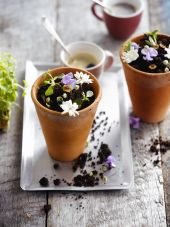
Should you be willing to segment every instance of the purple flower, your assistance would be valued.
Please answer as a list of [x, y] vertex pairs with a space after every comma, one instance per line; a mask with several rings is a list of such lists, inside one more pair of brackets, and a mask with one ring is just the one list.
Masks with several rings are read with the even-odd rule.
[[133, 128], [138, 129], [140, 126], [140, 118], [132, 116], [129, 117], [129, 122], [132, 127]]
[[137, 43], [133, 42], [132, 41], [131, 46], [135, 49], [133, 50], [138, 50], [139, 49], [139, 45]]
[[158, 54], [158, 51], [155, 49], [146, 45], [142, 50], [141, 53], [146, 56], [143, 56], [143, 59], [148, 61], [152, 61], [154, 56], [155, 58]]
[[107, 157], [106, 162], [109, 168], [117, 167], [116, 166], [116, 159], [111, 155]]
[[73, 80], [73, 75], [71, 72], [65, 75], [64, 76], [61, 82], [66, 85], [71, 85], [74, 90], [76, 84], [76, 80], [74, 78]]

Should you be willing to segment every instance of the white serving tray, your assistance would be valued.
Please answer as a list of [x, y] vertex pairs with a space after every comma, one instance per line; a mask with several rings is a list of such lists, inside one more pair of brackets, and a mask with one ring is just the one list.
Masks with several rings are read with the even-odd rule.
[[[22, 148], [21, 171], [20, 185], [23, 190], [69, 190], [80, 191], [103, 190], [123, 189], [127, 189], [133, 186], [134, 182], [132, 155], [130, 134], [129, 121], [129, 108], [130, 108], [128, 92], [124, 80], [123, 73], [120, 67], [115, 67], [102, 75], [100, 82], [103, 90], [102, 99], [99, 105], [98, 110], [96, 115], [98, 116], [99, 112], [104, 111], [106, 114], [96, 119], [97, 124], [101, 123], [102, 118], [108, 117], [108, 125], [99, 128], [96, 132], [95, 136], [96, 140], [90, 143], [85, 150], [85, 152], [92, 151], [93, 156], [96, 156], [98, 149], [93, 147], [98, 143], [104, 142], [108, 144], [113, 154], [117, 161], [116, 167], [106, 173], [107, 181], [105, 184], [101, 179], [99, 185], [92, 187], [83, 187], [69, 186], [66, 184], [62, 183], [58, 186], [53, 185], [53, 180], [57, 178], [63, 178], [70, 182], [77, 173], [73, 173], [71, 167], [71, 163], [59, 163], [60, 167], [59, 170], [55, 170], [52, 165], [57, 162], [51, 159], [48, 154], [46, 146], [39, 122], [30, 95], [31, 86], [37, 77], [47, 70], [58, 66], [58, 64], [52, 64], [34, 63], [30, 61], [27, 61], [26, 66], [26, 73], [25, 78], [28, 82], [29, 86], [24, 102], [24, 112], [23, 127]], [[39, 181], [44, 176], [48, 178], [50, 183], [48, 188], [40, 186]], [[111, 128], [110, 132], [107, 131]]]

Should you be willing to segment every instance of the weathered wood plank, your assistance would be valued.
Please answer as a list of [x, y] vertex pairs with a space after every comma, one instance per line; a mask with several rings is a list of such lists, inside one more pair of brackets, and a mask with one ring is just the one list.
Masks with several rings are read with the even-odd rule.
[[[164, 154], [162, 154], [162, 167], [163, 175], [164, 185], [165, 201], [166, 205], [167, 225], [170, 226], [170, 150], [169, 150]], [[164, 121], [159, 125], [160, 135], [164, 141], [166, 140], [170, 140], [170, 114], [166, 119], [165, 121]]]
[[[170, 7], [170, 1], [166, 0], [154, 0], [156, 1], [149, 0], [150, 9], [154, 9], [155, 10], [150, 10], [150, 16], [151, 28], [154, 29], [159, 29], [159, 31], [163, 33], [170, 34], [170, 27], [168, 26], [170, 23], [169, 11]], [[163, 160], [162, 166], [164, 185], [165, 200], [166, 208], [166, 212], [167, 218], [166, 216], [167, 222], [167, 226], [170, 226], [170, 177], [169, 179], [170, 173], [170, 151], [165, 154], [162, 155], [162, 162]], [[170, 140], [170, 113], [167, 118], [160, 124], [159, 125], [159, 133], [163, 140], [167, 140], [166, 139]]]
[[[50, 18], [55, 18], [55, 12], [54, 8], [55, 2], [46, 0], [42, 1], [41, 0], [37, 1], [32, 0], [28, 1], [19, 1], [21, 0], [12, 1], [0, 0], [0, 50], [8, 51], [13, 54], [17, 61], [17, 79], [21, 82], [24, 77], [25, 63], [27, 59], [42, 61], [53, 61], [53, 43], [47, 33], [41, 25], [41, 17], [44, 13]], [[7, 133], [0, 133], [0, 157], [1, 155], [0, 164], [0, 226], [41, 226], [39, 227], [45, 226], [46, 215], [42, 209], [46, 201], [46, 193], [30, 193], [24, 192], [20, 189], [19, 185], [21, 154], [22, 126], [22, 108], [20, 109], [14, 106], [12, 113], [11, 126]], [[17, 103], [22, 107], [23, 98], [19, 98]]]
[[150, 16], [150, 20], [151, 28], [153, 29], [157, 29], [161, 32], [163, 32], [169, 34], [170, 34], [170, 26], [169, 28], [170, 20], [169, 13], [170, 5], [170, 1], [168, 0], [157, 0], [151, 1], [153, 0], [148, 0], [149, 6], [150, 6], [150, 10], [149, 14]]
[[[49, 203], [53, 206], [48, 219], [48, 225], [51, 227], [57, 226], [62, 227], [68, 226], [85, 227], [89, 226], [106, 227], [125, 227], [123, 226], [132, 227], [140, 226], [157, 227], [162, 227], [166, 226], [165, 209], [163, 188], [162, 179], [162, 173], [161, 169], [157, 167], [153, 167], [152, 160], [155, 158], [148, 151], [151, 138], [158, 138], [159, 134], [158, 127], [156, 124], [142, 124], [142, 125], [139, 131], [132, 131], [132, 137], [134, 164], [135, 182], [135, 187], [127, 191], [99, 192], [94, 192], [83, 194], [83, 198], [77, 199], [82, 193], [68, 193], [64, 194], [55, 192], [49, 193]], [[108, 35], [106, 29], [103, 24], [95, 19], [90, 12], [91, 1], [84, 1], [80, 4], [78, 0], [71, 1], [65, 0], [61, 0], [59, 6], [59, 13], [57, 23], [57, 27], [60, 34], [66, 43], [67, 43], [77, 40], [86, 40], [95, 42], [105, 48], [109, 49], [115, 53], [116, 63], [119, 63], [118, 50], [122, 41], [115, 40]], [[148, 30], [148, 15], [146, 9], [145, 13], [139, 29], [135, 32], [138, 34]], [[57, 56], [61, 48], [58, 48], [56, 54]], [[78, 206], [82, 204], [84, 209]]]

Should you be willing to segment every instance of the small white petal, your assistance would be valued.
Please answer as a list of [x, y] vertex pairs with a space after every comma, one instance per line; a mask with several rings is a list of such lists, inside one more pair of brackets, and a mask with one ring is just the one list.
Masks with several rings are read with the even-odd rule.
[[164, 65], [168, 65], [169, 61], [168, 63], [168, 60], [164, 60], [163, 63]]
[[139, 56], [137, 49], [136, 51], [133, 47], [129, 50], [131, 51], [124, 52], [122, 58], [125, 62], [130, 63], [133, 61], [135, 61]]
[[86, 97], [92, 97], [94, 95], [93, 91], [90, 91], [90, 90], [86, 92]]
[[77, 79], [76, 84], [77, 84], [89, 83], [87, 84], [92, 83], [92, 79], [89, 78], [89, 75], [85, 74], [82, 72], [76, 72], [74, 75], [75, 78]]
[[165, 72], [169, 72], [169, 68], [167, 66], [165, 69]]
[[165, 48], [165, 51], [168, 53], [163, 56], [167, 57], [169, 60], [170, 58], [170, 44], [168, 48]]

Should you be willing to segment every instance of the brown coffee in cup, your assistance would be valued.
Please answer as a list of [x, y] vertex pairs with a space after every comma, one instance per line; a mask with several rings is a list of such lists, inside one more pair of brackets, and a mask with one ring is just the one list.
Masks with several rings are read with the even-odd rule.
[[80, 52], [78, 53], [73, 55], [72, 58], [71, 57], [68, 61], [68, 64], [73, 67], [77, 67], [80, 68], [85, 69], [93, 67], [97, 65], [99, 61], [97, 60], [95, 56], [86, 52]]
[[128, 16], [134, 13], [135, 13], [136, 9], [134, 6], [134, 5], [124, 2], [120, 2], [122, 3], [116, 3], [112, 5], [111, 6], [109, 10], [108, 8], [109, 13], [119, 16], [120, 15]]

